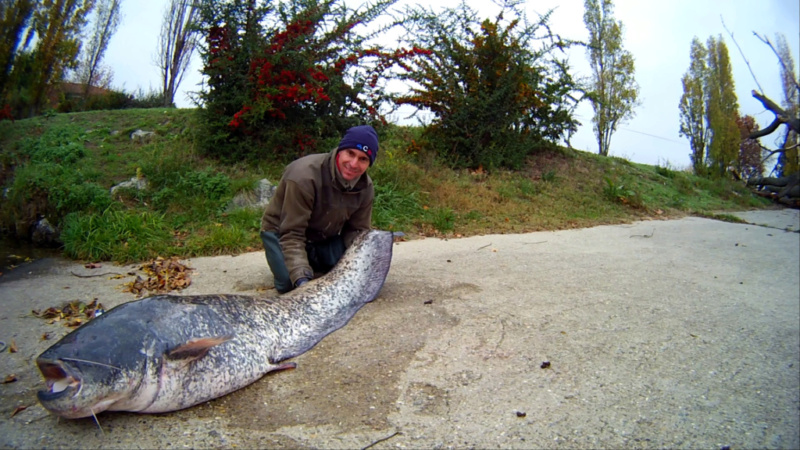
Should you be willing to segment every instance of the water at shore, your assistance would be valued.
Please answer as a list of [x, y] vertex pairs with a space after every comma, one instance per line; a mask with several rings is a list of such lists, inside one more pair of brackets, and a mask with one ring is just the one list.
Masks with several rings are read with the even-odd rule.
[[0, 273], [6, 274], [39, 259], [53, 257], [58, 257], [62, 256], [62, 251], [58, 248], [50, 248], [36, 247], [30, 242], [4, 236], [0, 238]]

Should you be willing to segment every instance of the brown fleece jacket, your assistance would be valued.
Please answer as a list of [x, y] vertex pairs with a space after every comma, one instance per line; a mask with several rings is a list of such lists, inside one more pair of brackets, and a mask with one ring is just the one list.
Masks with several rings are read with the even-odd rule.
[[372, 179], [365, 173], [349, 189], [336, 168], [335, 158], [338, 151], [334, 150], [330, 153], [309, 155], [295, 160], [287, 166], [273, 197], [268, 205], [262, 218], [261, 230], [278, 233], [286, 264], [293, 284], [301, 277], [313, 278], [313, 273], [306, 252], [306, 243], [323, 241], [339, 234], [343, 237], [345, 245], [349, 247], [358, 231], [370, 229], [374, 192]]

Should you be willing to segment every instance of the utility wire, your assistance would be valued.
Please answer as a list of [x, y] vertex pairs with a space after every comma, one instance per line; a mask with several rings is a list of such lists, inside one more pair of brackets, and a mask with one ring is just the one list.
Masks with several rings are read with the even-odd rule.
[[622, 128], [622, 127], [619, 129], [639, 134], [644, 135], [658, 139], [675, 143], [682, 144], [683, 144], [683, 142], [668, 138], [647, 133], [634, 130], [627, 128]]

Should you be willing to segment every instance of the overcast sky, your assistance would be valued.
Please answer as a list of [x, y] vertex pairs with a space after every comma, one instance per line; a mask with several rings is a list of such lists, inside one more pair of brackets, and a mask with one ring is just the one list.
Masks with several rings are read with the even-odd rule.
[[[761, 127], [771, 123], [774, 116], [750, 95], [757, 88], [750, 68], [767, 95], [778, 103], [783, 99], [777, 56], [752, 33], [767, 37], [774, 43], [776, 33], [784, 33], [789, 44], [797, 67], [800, 42], [800, 2], [796, 0], [615, 0], [615, 17], [624, 25], [624, 47], [634, 55], [636, 67], [635, 77], [640, 87], [641, 103], [634, 118], [621, 126], [611, 139], [611, 154], [641, 163], [667, 165], [680, 169], [690, 166], [688, 139], [679, 136], [678, 104], [682, 93], [681, 78], [688, 68], [690, 44], [695, 36], [705, 43], [710, 36], [722, 36], [729, 50], [740, 110], [744, 114], [753, 116]], [[153, 62], [164, 9], [169, 0], [123, 0], [121, 25], [109, 44], [104, 63], [112, 67], [114, 73], [113, 86], [129, 92], [160, 90], [159, 72]], [[527, 0], [526, 10], [530, 17], [556, 7], [550, 22], [552, 30], [567, 38], [585, 40], [588, 34], [583, 21], [583, 0]], [[591, 127], [592, 108], [586, 103], [577, 110], [578, 118], [583, 124], [570, 143], [579, 150], [597, 152], [597, 145]], [[175, 99], [178, 107], [194, 107], [186, 92], [199, 90], [199, 62], [196, 58]], [[590, 73], [585, 50], [576, 50], [569, 55], [574, 75], [587, 77]], [[473, 7], [485, 13], [485, 17], [494, 17], [496, 9], [487, 0], [467, 0]], [[723, 26], [723, 22], [741, 48], [741, 53]], [[762, 139], [762, 144], [774, 146], [773, 137]], [[434, 4], [456, 5], [456, 0], [438, 1]], [[413, 5], [417, 0], [402, 0]]]

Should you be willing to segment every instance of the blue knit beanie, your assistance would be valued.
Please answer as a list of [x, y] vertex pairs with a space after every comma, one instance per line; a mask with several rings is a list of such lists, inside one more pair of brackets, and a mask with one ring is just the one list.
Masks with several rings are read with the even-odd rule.
[[356, 149], [365, 152], [370, 160], [370, 166], [372, 166], [376, 158], [379, 146], [377, 133], [373, 127], [368, 125], [362, 125], [348, 129], [337, 147], [337, 152], [344, 149]]

